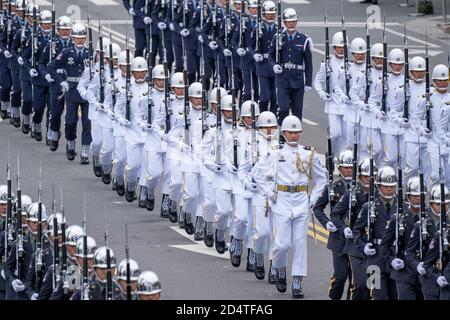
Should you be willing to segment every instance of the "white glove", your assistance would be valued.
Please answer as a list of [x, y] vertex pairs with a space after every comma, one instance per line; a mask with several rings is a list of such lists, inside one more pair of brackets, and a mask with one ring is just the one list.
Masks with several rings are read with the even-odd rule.
[[365, 104], [361, 107], [361, 111], [368, 112], [372, 111], [371, 110], [370, 106], [369, 104]]
[[60, 84], [62, 92], [65, 93], [69, 91], [69, 85], [67, 81], [62, 81]]
[[198, 35], [198, 41], [203, 44], [204, 42], [203, 37], [200, 35]]
[[30, 299], [31, 300], [37, 300], [39, 296], [39, 294], [37, 293], [33, 293], [33, 294]]
[[221, 166], [214, 163], [207, 163], [209, 164], [205, 164], [205, 167], [210, 170], [210, 171], [219, 173], [223, 171], [222, 170]]
[[105, 111], [103, 103], [97, 102], [95, 102], [95, 110], [99, 112], [102, 111], [102, 112]]
[[427, 273], [424, 267], [423, 268], [424, 263], [422, 262], [420, 262], [417, 267], [417, 271], [420, 275], [424, 276]]
[[421, 131], [421, 136], [422, 136], [427, 139], [430, 139], [432, 137], [432, 133], [426, 128], [422, 128]]
[[7, 50], [6, 50], [2, 53], [4, 53], [5, 58], [10, 59], [12, 57], [11, 53]]
[[402, 120], [402, 127], [406, 129], [410, 127], [410, 123], [408, 119], [404, 118]]
[[257, 53], [253, 55], [253, 57], [256, 62], [262, 62], [263, 60], [263, 56], [261, 54]]
[[383, 111], [378, 111], [376, 115], [376, 117], [378, 120], [385, 121], [387, 118], [386, 113]]
[[304, 89], [305, 92], [307, 92], [313, 89], [309, 86], [305, 86]]
[[131, 8], [129, 9], [129, 13], [131, 16], [135, 16], [135, 12], [133, 8]]
[[14, 279], [11, 284], [15, 292], [17, 293], [21, 292], [25, 290], [25, 286], [21, 280], [17, 279]]
[[188, 29], [185, 28], [180, 31], [180, 35], [183, 37], [188, 37], [190, 33]]
[[151, 18], [146, 16], [145, 18], [144, 16], [143, 22], [148, 25], [149, 24], [153, 23], [152, 22], [152, 19]]
[[110, 119], [113, 120], [115, 119], [115, 115], [113, 111], [111, 110], [107, 110], [106, 112]]
[[49, 83], [55, 82], [54, 81], [54, 80], [51, 76], [50, 74], [46, 74], [45, 77], [46, 81]]
[[218, 46], [217, 42], [215, 41], [211, 41], [209, 44], [209, 48], [212, 50], [217, 50]]
[[124, 118], [120, 121], [120, 123], [121, 125], [127, 127], [131, 126], [131, 122], [128, 120]]
[[436, 281], [436, 283], [437, 283], [439, 287], [444, 287], [448, 285], [448, 283], [445, 277], [443, 276], [439, 276]]
[[331, 95], [322, 90], [318, 92], [319, 97], [324, 101], [330, 101], [331, 99]]
[[171, 23], [170, 22], [169, 27], [171, 31], [175, 31], [175, 28], [173, 23]]
[[250, 191], [252, 192], [256, 192], [258, 191], [258, 187], [256, 183], [252, 182], [247, 182], [245, 185], [245, 189]]
[[161, 136], [161, 140], [165, 142], [169, 142], [170, 138], [169, 140], [169, 135], [168, 134], [164, 134]]
[[326, 229], [330, 232], [332, 233], [337, 231], [337, 229], [335, 225], [334, 225], [332, 221], [328, 221], [326, 224]]
[[346, 239], [351, 239], [353, 238], [353, 234], [352, 230], [348, 227], [347, 226], [344, 230], [344, 235]]
[[5, 277], [4, 269], [2, 269], [0, 273], [0, 275], [5, 281], [6, 279], [6, 275]]
[[59, 74], [64, 74], [65, 72], [65, 70], [60, 68], [61, 69], [57, 69], [56, 72]]
[[273, 66], [273, 70], [275, 74], [281, 74], [283, 71], [282, 67], [278, 64], [276, 64]]
[[224, 56], [229, 57], [233, 56], [232, 55], [232, 52], [228, 49], [226, 47], [223, 51]]
[[339, 96], [341, 103], [345, 104], [349, 102], [350, 100], [350, 99], [347, 95], [343, 94]]
[[231, 165], [230, 168], [230, 173], [232, 174], [236, 174], [238, 170], [238, 168], [233, 165]]
[[277, 199], [277, 191], [273, 191], [275, 192], [271, 192], [269, 195], [269, 199], [272, 203], [276, 203]]
[[396, 258], [392, 260], [391, 264], [392, 268], [393, 268], [398, 271], [399, 270], [404, 268], [405, 267], [404, 262], [402, 259]]
[[163, 29], [164, 31], [167, 27], [166, 23], [162, 22], [159, 22], [157, 26], [158, 26], [159, 30], [163, 31]]
[[19, 56], [17, 59], [18, 64], [21, 66], [25, 65], [24, 64], [23, 58]]
[[36, 70], [37, 69], [31, 68], [29, 72], [30, 76], [33, 78], [37, 77], [38, 75], [38, 71]]
[[146, 131], [150, 128], [148, 123], [146, 122], [142, 122], [144, 121], [140, 122], [139, 121], [138, 126], [144, 131]]
[[364, 253], [368, 256], [372, 256], [376, 254], [376, 249], [372, 248], [373, 244], [371, 243], [367, 243], [364, 248]]
[[246, 50], [242, 48], [238, 48], [237, 50], [237, 54], [242, 57], [246, 55]]

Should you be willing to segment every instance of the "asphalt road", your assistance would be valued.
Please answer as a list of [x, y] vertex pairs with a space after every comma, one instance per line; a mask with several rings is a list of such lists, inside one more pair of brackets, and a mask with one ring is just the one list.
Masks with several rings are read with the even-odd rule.
[[[20, 154], [22, 185], [23, 192], [37, 199], [40, 165], [42, 170], [43, 200], [49, 210], [52, 199], [52, 178], [55, 182], [56, 198], [59, 206], [59, 188], [63, 187], [65, 212], [69, 223], [81, 224], [83, 215], [83, 196], [86, 195], [86, 211], [88, 223], [88, 233], [96, 238], [98, 246], [104, 244], [104, 213], [106, 209], [110, 238], [110, 244], [119, 260], [124, 257], [124, 223], [128, 224], [131, 256], [139, 262], [142, 270], [153, 270], [161, 277], [164, 299], [213, 299], [217, 300], [238, 299], [290, 299], [290, 291], [282, 295], [266, 281], [257, 281], [253, 274], [245, 272], [245, 263], [238, 269], [232, 268], [227, 255], [219, 257], [216, 251], [192, 240], [183, 231], [177, 230], [177, 226], [159, 216], [160, 198], [157, 194], [155, 211], [151, 212], [138, 208], [136, 202], [129, 204], [93, 175], [91, 166], [80, 166], [78, 154], [74, 162], [68, 161], [65, 156], [64, 140], [60, 142], [61, 147], [54, 154], [42, 143], [37, 143], [4, 121], [0, 125], [0, 166], [5, 170], [8, 156], [12, 164], [14, 177], [16, 170], [16, 153]], [[313, 237], [308, 238], [308, 276], [304, 281], [305, 299], [327, 299], [328, 282], [332, 271], [331, 254], [326, 248], [327, 232], [316, 223], [317, 233], [317, 248]], [[290, 0], [288, 5], [296, 8], [300, 16], [299, 30], [310, 35], [314, 43], [314, 66], [316, 71], [323, 57], [324, 45], [324, 33], [323, 26], [324, 0]], [[114, 40], [124, 47], [127, 35], [132, 38], [131, 20], [119, 0], [91, 0], [89, 4], [89, 13], [93, 21], [100, 19], [105, 30], [109, 33], [109, 19]], [[323, 111], [323, 105], [314, 91], [305, 95], [303, 144], [316, 146], [320, 153], [324, 153], [326, 148], [326, 136], [327, 118]], [[404, 9], [397, 6], [398, 1], [387, 1], [381, 7], [386, 17], [389, 46], [403, 46], [403, 21], [408, 18], [405, 13], [412, 12], [411, 8]], [[366, 6], [347, 0], [343, 2], [349, 39], [365, 35]], [[88, 12], [88, 1], [76, 5], [66, 0], [60, 0], [56, 2], [57, 15], [73, 14], [79, 19], [86, 20]], [[447, 62], [447, 44], [430, 34], [429, 45], [432, 65]], [[328, 9], [330, 36], [340, 29], [341, 11], [339, 1], [328, 0]], [[413, 55], [424, 51], [424, 35], [408, 28], [408, 42]], [[381, 41], [381, 29], [371, 29], [372, 42]], [[125, 20], [129, 20], [127, 32]], [[39, 0], [37, 3], [50, 4]], [[287, 1], [282, 8], [288, 6]]]

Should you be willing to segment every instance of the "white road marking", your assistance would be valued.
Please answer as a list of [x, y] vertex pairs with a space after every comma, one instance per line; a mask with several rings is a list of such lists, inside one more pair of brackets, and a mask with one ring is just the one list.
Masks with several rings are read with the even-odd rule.
[[36, 0], [36, 4], [40, 6], [51, 6], [51, 2], [46, 0]]
[[304, 118], [303, 118], [302, 122], [307, 124], [309, 125], [316, 126], [319, 124], [311, 120]]
[[112, 0], [89, 0], [89, 1], [98, 6], [115, 6], [120, 4]]
[[283, 3], [294, 4], [310, 4], [311, 2], [307, 0], [284, 0]]

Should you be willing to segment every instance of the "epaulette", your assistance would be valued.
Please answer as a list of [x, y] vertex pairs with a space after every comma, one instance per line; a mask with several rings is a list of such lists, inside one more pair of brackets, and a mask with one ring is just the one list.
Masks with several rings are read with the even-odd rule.
[[315, 147], [313, 146], [304, 146], [303, 148], [306, 150], [311, 151], [315, 151]]
[[212, 124], [211, 123], [210, 128], [215, 128], [216, 126], [216, 124]]

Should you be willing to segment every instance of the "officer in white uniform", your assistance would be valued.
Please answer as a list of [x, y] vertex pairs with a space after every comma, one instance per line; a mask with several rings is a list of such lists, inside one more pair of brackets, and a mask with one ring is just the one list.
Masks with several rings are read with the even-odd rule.
[[[273, 265], [277, 270], [277, 278], [276, 285], [278, 291], [285, 292], [287, 288], [286, 275], [286, 270], [288, 259], [288, 250], [292, 245], [293, 249], [292, 276], [292, 292], [294, 298], [303, 298], [303, 291], [301, 286], [302, 278], [307, 275], [307, 234], [310, 211], [321, 194], [327, 183], [326, 174], [314, 149], [298, 145], [302, 128], [300, 120], [294, 116], [289, 116], [284, 119], [281, 129], [286, 142], [283, 148], [274, 152], [268, 156], [262, 156], [253, 169], [253, 178], [260, 188], [266, 188], [267, 181], [273, 181], [273, 190], [268, 194], [271, 200], [270, 213], [273, 217], [274, 231]], [[314, 185], [309, 198], [308, 194], [308, 185], [312, 179]]]
[[329, 83], [330, 91], [329, 95], [325, 90], [327, 90], [323, 84], [326, 80], [326, 64], [323, 60], [314, 81], [314, 88], [325, 103], [325, 108], [324, 112], [328, 114], [331, 138], [334, 151], [337, 154], [345, 147], [345, 124], [343, 119], [344, 111], [344, 106], [340, 98], [334, 89], [340, 85], [342, 85], [341, 78], [344, 74], [342, 73], [344, 61], [344, 44], [342, 32], [338, 32], [333, 35], [331, 45], [334, 49], [334, 53], [330, 58], [330, 81]]

